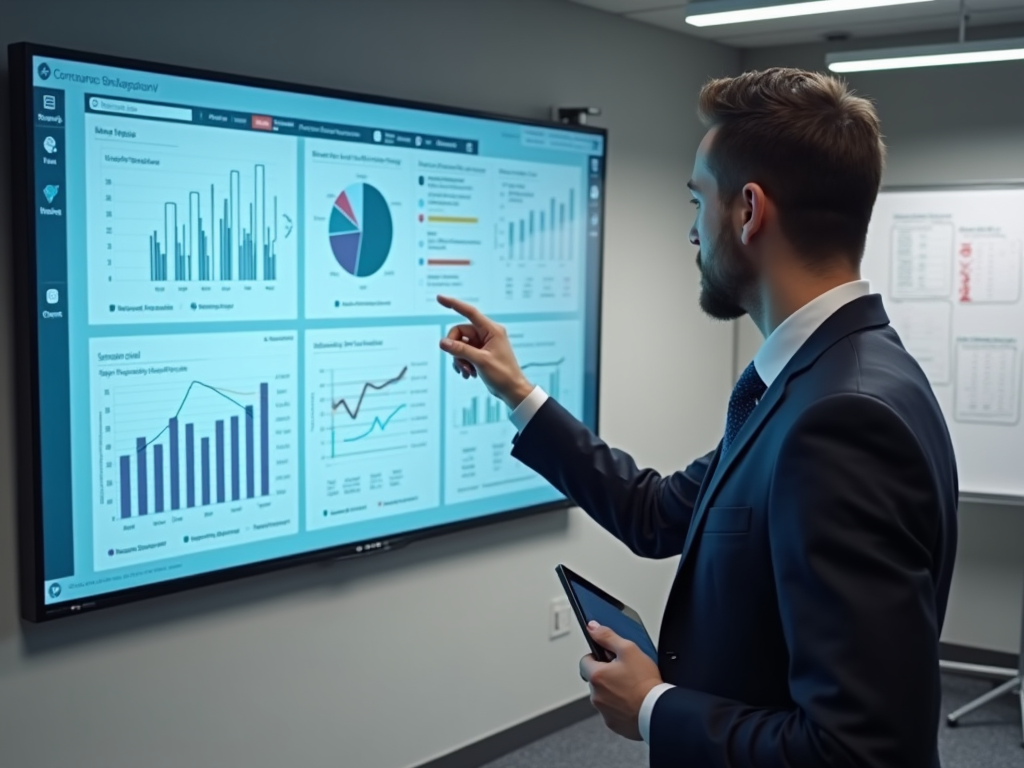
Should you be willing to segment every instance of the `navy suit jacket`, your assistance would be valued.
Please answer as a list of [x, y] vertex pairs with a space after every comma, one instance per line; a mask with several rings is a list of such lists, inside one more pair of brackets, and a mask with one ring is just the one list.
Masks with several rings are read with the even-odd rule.
[[816, 330], [773, 382], [725, 455], [719, 449], [669, 477], [638, 467], [627, 454], [611, 448], [550, 398], [517, 438], [512, 453], [547, 479], [641, 557], [682, 556], [664, 613], [659, 646], [662, 679], [676, 686], [657, 699], [650, 725], [650, 764], [656, 768], [936, 768], [940, 694], [938, 647], [954, 563], [958, 490], [954, 454], [943, 417], [926, 378], [890, 326], [879, 295], [868, 295], [845, 305]]

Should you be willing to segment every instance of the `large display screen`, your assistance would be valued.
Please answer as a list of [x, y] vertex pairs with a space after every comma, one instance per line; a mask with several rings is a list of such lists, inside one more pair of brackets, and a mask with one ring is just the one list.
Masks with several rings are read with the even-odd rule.
[[435, 302], [439, 292], [475, 303], [506, 326], [526, 373], [579, 418], [595, 427], [605, 135], [601, 130], [565, 127], [25, 45], [10, 49], [14, 103], [16, 260], [19, 264], [22, 443], [22, 548], [25, 616], [45, 618], [300, 561], [387, 550], [410, 538], [565, 502], [552, 486], [509, 456], [514, 431], [505, 407], [476, 380], [464, 381], [445, 360], [437, 342], [458, 319]]

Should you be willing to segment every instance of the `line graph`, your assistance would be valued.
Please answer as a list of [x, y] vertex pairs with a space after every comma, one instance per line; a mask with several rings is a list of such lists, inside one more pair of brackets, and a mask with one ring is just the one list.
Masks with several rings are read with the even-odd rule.
[[425, 352], [436, 348], [436, 330], [430, 326], [311, 330], [306, 335], [305, 373], [307, 394], [306, 457], [307, 528], [316, 528], [342, 524], [359, 519], [429, 507], [439, 502], [440, 468], [439, 445], [440, 355]]
[[[172, 419], [178, 419], [194, 387], [204, 388], [222, 397], [245, 412], [246, 417], [251, 420], [253, 416], [251, 407], [243, 405], [231, 396], [252, 397], [256, 392], [244, 392], [229, 390], [211, 385], [194, 379], [189, 385]], [[159, 433], [145, 443], [143, 447], [147, 448], [161, 438], [171, 428], [169, 423], [163, 427]]]
[[363, 439], [369, 436], [377, 429], [384, 431], [393, 418], [406, 407], [403, 403], [396, 408], [382, 421], [379, 417], [375, 417], [370, 427], [363, 433], [354, 437], [346, 438], [345, 442], [355, 442]]
[[[331, 420], [330, 424], [331, 458], [338, 458], [339, 430], [343, 433], [340, 443], [350, 443], [359, 441], [371, 436], [378, 430], [382, 433], [385, 428], [400, 411], [406, 407], [407, 389], [395, 387], [404, 381], [410, 368], [406, 364], [397, 375], [377, 383], [373, 381], [363, 381], [353, 409], [346, 397], [337, 398], [338, 387], [343, 389], [359, 386], [359, 382], [348, 381], [337, 384], [335, 380], [339, 372], [331, 369], [327, 370], [330, 380], [330, 402]], [[350, 425], [355, 427], [369, 395], [371, 399], [368, 408], [374, 413], [370, 425], [356, 435], [346, 428]], [[338, 421], [339, 411], [343, 412], [341, 425]], [[382, 419], [378, 414], [388, 412], [387, 416]], [[343, 420], [346, 414], [349, 421]], [[348, 371], [340, 372], [344, 376]]]
[[405, 366], [397, 376], [380, 384], [375, 384], [371, 382], [365, 382], [362, 390], [357, 400], [356, 405], [354, 410], [350, 408], [346, 399], [342, 398], [337, 401], [332, 403], [332, 410], [336, 411], [342, 406], [351, 419], [357, 418], [366, 395], [368, 391], [373, 390], [380, 391], [393, 384], [397, 383], [403, 379], [408, 371], [408, 366]]
[[531, 368], [548, 367], [556, 367], [562, 365], [565, 361], [566, 357], [562, 357], [557, 360], [549, 362], [531, 362], [521, 365], [521, 369], [524, 371]]
[[547, 380], [541, 383], [548, 395], [558, 400], [561, 395], [561, 368], [567, 359], [563, 356], [557, 360], [544, 362], [529, 362], [521, 366], [521, 369], [525, 371], [529, 369], [550, 369]]

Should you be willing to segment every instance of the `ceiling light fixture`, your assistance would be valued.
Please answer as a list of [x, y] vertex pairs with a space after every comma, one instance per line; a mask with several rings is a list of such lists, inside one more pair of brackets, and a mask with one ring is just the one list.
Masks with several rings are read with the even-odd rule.
[[764, 0], [753, 2], [749, 0], [701, 0], [687, 6], [685, 22], [691, 25], [701, 27], [789, 18], [796, 17], [876, 8], [934, 1], [935, 0], [810, 0], [806, 2], [764, 4]]
[[955, 43], [832, 53], [826, 55], [826, 64], [832, 72], [845, 73], [996, 62], [1024, 60], [1024, 38], [991, 40], [972, 42], [965, 41], [968, 18], [965, 0], [961, 0], [960, 9], [959, 42]]
[[831, 72], [844, 73], [993, 62], [1024, 60], [1024, 38], [969, 43], [962, 43], [883, 49], [832, 54], [826, 55], [826, 63]]

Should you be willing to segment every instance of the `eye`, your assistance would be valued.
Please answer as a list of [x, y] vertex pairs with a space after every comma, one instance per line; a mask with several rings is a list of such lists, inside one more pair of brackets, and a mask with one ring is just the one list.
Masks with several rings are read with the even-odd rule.
[[692, 205], [699, 208], [700, 204], [698, 200], [691, 198], [689, 202]]

